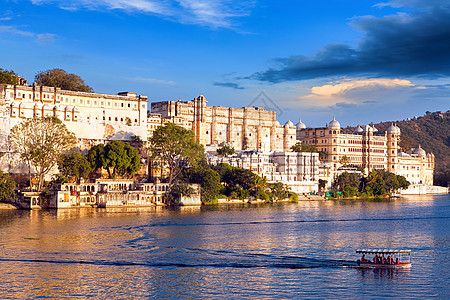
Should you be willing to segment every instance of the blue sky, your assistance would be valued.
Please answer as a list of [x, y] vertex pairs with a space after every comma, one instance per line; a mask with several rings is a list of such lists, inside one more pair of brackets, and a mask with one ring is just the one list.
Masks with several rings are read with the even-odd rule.
[[448, 110], [450, 105], [450, 2], [446, 0], [396, 0], [392, 1], [328, 0], [242, 1], [224, 0], [0, 0], [0, 68], [12, 70], [32, 82], [36, 72], [54, 68], [61, 68], [81, 76], [96, 92], [115, 94], [120, 91], [132, 91], [149, 97], [150, 101], [177, 100], [189, 100], [201, 94], [205, 95], [209, 105], [240, 107], [252, 104], [277, 109], [282, 124], [289, 119], [297, 124], [299, 116], [307, 126], [323, 126], [335, 116], [343, 126], [404, 119], [430, 111]]

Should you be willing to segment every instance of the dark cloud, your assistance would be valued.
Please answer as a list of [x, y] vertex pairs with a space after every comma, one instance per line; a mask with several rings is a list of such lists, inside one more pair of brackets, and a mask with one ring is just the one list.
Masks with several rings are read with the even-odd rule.
[[378, 101], [370, 100], [366, 100], [368, 101], [363, 101], [364, 104], [373, 104], [378, 103]]
[[275, 83], [293, 80], [301, 80], [332, 76], [352, 75], [357, 76], [381, 76], [385, 77], [414, 76], [429, 78], [450, 76], [450, 1], [423, 1], [417, 0], [409, 1], [401, 0], [390, 2], [389, 5], [396, 7], [409, 5], [412, 12], [386, 16], [381, 18], [371, 17], [362, 17], [355, 20], [350, 23], [364, 33], [358, 46], [353, 48], [345, 44], [331, 44], [327, 45], [313, 56], [309, 57], [300, 55], [276, 59], [279, 67], [256, 73], [248, 78]]
[[245, 89], [245, 88], [241, 86], [236, 83], [230, 82], [213, 82], [214, 87], [215, 86], [218, 86], [230, 88], [239, 89]]

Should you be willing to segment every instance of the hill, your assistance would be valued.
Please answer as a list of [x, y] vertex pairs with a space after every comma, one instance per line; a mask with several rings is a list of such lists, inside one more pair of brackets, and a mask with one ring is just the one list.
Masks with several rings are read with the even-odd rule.
[[[435, 170], [435, 184], [445, 184], [446, 181], [450, 181], [450, 111], [445, 112], [428, 112], [423, 116], [401, 121], [394, 121], [401, 130], [401, 139], [400, 146], [405, 153], [412, 148], [417, 148], [419, 144], [427, 153], [432, 152], [435, 156], [436, 165]], [[385, 131], [390, 126], [392, 122], [383, 122], [373, 125], [380, 131]], [[356, 127], [348, 127], [343, 130], [348, 133], [353, 132]]]

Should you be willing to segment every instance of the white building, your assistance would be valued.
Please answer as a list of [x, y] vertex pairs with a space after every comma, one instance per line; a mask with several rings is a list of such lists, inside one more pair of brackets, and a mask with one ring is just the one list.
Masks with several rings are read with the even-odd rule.
[[300, 193], [318, 192], [319, 168], [319, 153], [304, 152], [300, 153], [294, 152], [271, 152], [243, 151], [239, 151], [235, 154], [230, 156], [219, 156], [213, 153], [208, 153], [208, 159], [210, 163], [217, 164], [222, 162], [230, 164], [232, 166], [251, 170], [258, 175], [266, 178], [268, 182], [281, 182], [289, 187], [293, 192]]

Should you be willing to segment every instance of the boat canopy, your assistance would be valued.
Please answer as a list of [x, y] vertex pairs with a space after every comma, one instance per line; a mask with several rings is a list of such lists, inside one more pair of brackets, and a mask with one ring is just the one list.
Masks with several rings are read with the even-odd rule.
[[355, 253], [370, 254], [392, 254], [403, 253], [410, 254], [411, 252], [411, 250], [407, 250], [387, 249], [359, 249], [355, 251], [357, 252]]

